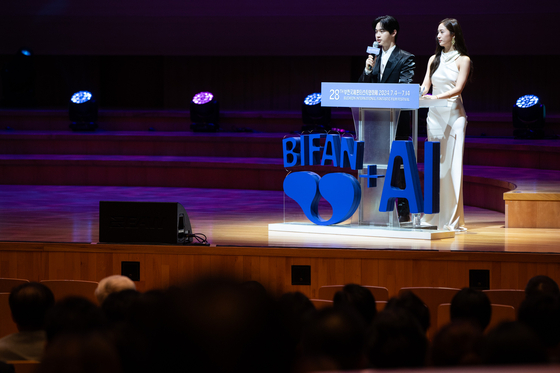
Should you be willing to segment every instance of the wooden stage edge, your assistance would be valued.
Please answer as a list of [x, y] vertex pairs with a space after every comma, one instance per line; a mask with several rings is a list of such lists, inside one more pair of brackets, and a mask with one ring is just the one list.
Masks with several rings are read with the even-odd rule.
[[[324, 285], [354, 283], [387, 287], [391, 296], [396, 295], [400, 288], [410, 286], [468, 287], [473, 270], [488, 276], [489, 289], [523, 289], [530, 278], [536, 275], [547, 275], [560, 283], [560, 254], [551, 253], [495, 252], [471, 251], [422, 250], [344, 249], [233, 246], [147, 245], [68, 243], [29, 242], [0, 242], [0, 277], [24, 278], [34, 281], [49, 279], [68, 279], [98, 281], [107, 276], [121, 273], [122, 262], [137, 262], [140, 269], [140, 281], [135, 282], [140, 291], [161, 288], [192, 281], [207, 276], [228, 276], [243, 281], [255, 280], [260, 282], [273, 294], [278, 295], [288, 292], [299, 291], [312, 298], [317, 297], [319, 287]], [[293, 276], [293, 269], [309, 273], [309, 285], [294, 285], [292, 280], [302, 280]]]

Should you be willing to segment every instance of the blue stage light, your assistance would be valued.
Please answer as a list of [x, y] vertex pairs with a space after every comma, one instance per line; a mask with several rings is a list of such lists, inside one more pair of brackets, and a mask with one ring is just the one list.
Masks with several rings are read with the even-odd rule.
[[91, 92], [87, 91], [80, 91], [72, 94], [69, 104], [69, 117], [71, 122], [70, 127], [74, 131], [94, 131], [97, 127], [98, 109], [98, 105]]
[[219, 104], [211, 92], [198, 92], [193, 98], [190, 104], [190, 109], [191, 129], [195, 132], [215, 132], [219, 130]]
[[326, 131], [330, 129], [331, 113], [331, 107], [321, 107], [321, 93], [314, 93], [307, 95], [302, 104], [302, 120], [304, 124], [302, 127], [302, 132], [313, 131]]
[[518, 139], [540, 139], [545, 138], [545, 131], [544, 131], [546, 112], [545, 107], [537, 96], [533, 95], [524, 95], [518, 99], [513, 107], [512, 114], [512, 119], [514, 130], [514, 137]]
[[213, 94], [210, 92], [199, 92], [201, 93], [197, 93], [193, 98], [193, 102], [198, 105], [205, 104], [212, 101], [213, 99]]
[[309, 95], [305, 98], [304, 103], [306, 105], [316, 105], [321, 103], [321, 94], [319, 93], [314, 93]]
[[524, 95], [517, 100], [516, 105], [517, 107], [522, 108], [528, 108], [533, 106], [539, 103], [539, 99], [537, 96], [533, 95]]
[[74, 93], [71, 98], [71, 102], [77, 104], [81, 104], [91, 100], [92, 96], [91, 92], [85, 91], [81, 91]]
[[20, 53], [26, 56], [31, 56], [32, 54], [32, 52], [30, 50], [26, 49], [22, 49], [21, 48]]

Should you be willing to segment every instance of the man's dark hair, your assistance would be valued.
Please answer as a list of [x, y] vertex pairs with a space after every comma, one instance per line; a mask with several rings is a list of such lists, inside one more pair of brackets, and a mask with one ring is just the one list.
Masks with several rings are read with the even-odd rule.
[[318, 311], [315, 316], [309, 323], [303, 335], [301, 347], [303, 355], [307, 358], [315, 361], [327, 358], [335, 365], [337, 370], [355, 370], [364, 368], [363, 363], [365, 336], [365, 325], [359, 315], [353, 310], [349, 308], [325, 308]]
[[461, 320], [475, 322], [483, 331], [489, 325], [492, 311], [490, 301], [485, 293], [469, 288], [462, 288], [452, 299], [450, 309], [450, 315], [451, 321], [457, 321]]
[[370, 325], [377, 313], [375, 298], [371, 292], [365, 287], [355, 284], [348, 284], [343, 287], [343, 290], [336, 292], [333, 298], [333, 304], [334, 308], [348, 307], [354, 309], [363, 319], [366, 325]]
[[411, 291], [408, 290], [401, 293], [398, 297], [394, 297], [389, 300], [385, 308], [385, 309], [389, 309], [400, 308], [404, 309], [411, 313], [418, 321], [424, 333], [426, 333], [430, 326], [430, 312], [428, 308], [421, 299], [417, 296]]
[[543, 294], [547, 294], [555, 296], [560, 296], [560, 290], [557, 283], [551, 278], [547, 276], [543, 275], [538, 275], [531, 278], [528, 282], [525, 289], [525, 294], [527, 298], [536, 295]]
[[48, 313], [45, 320], [45, 329], [48, 343], [50, 343], [57, 337], [64, 334], [85, 334], [91, 332], [100, 332], [105, 330], [106, 322], [103, 313], [100, 308], [87, 299], [79, 296], [69, 296], [55, 303]]
[[538, 336], [547, 348], [552, 348], [556, 346], [560, 343], [560, 299], [556, 296], [548, 294], [540, 294], [526, 298], [521, 304], [518, 311], [518, 321], [530, 327]]
[[45, 316], [47, 312], [54, 304], [54, 296], [51, 290], [46, 286], [40, 283], [34, 282], [29, 282], [15, 287], [11, 292], [9, 298], [9, 304], [13, 319], [20, 330], [25, 330], [30, 331], [42, 329], [44, 325]]
[[542, 364], [547, 363], [547, 357], [546, 350], [536, 334], [527, 326], [518, 322], [503, 322], [489, 332], [481, 349], [482, 361], [483, 365], [513, 365]]
[[395, 37], [395, 43], [396, 43], [399, 33], [399, 23], [394, 17], [387, 15], [378, 17], [373, 21], [372, 26], [372, 27], [375, 32], [376, 26], [380, 22], [383, 27], [383, 29], [387, 31], [391, 34], [392, 34], [396, 29], [397, 33]]
[[295, 348], [300, 343], [303, 331], [306, 325], [308, 325], [313, 316], [316, 311], [315, 307], [307, 296], [300, 292], [291, 292], [283, 294], [278, 300], [277, 305], [279, 315], [283, 328], [288, 331], [290, 340], [294, 347]]
[[477, 326], [469, 322], [460, 321], [458, 322], [452, 322], [443, 326], [435, 335], [432, 342], [429, 354], [429, 358], [431, 365], [438, 367], [451, 366], [459, 366], [480, 364], [480, 354], [479, 347], [484, 340], [482, 330]]
[[132, 289], [128, 289], [110, 293], [105, 299], [101, 305], [101, 309], [104, 314], [108, 324], [112, 326], [125, 322], [130, 312], [131, 307], [135, 304], [135, 302], [141, 295], [141, 293]]
[[410, 312], [403, 308], [397, 307], [392, 308], [386, 308], [377, 315], [372, 325], [371, 333], [368, 340], [367, 347], [367, 352], [371, 368], [380, 369], [409, 368], [419, 368], [425, 366], [428, 343], [425, 333], [417, 320]]

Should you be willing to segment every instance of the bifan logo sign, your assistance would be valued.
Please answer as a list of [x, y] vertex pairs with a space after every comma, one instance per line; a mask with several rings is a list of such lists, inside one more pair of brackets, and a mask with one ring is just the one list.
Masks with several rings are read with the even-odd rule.
[[[377, 165], [367, 165], [367, 172], [359, 176], [368, 179], [367, 187], [378, 187], [377, 178], [384, 178], [382, 194], [379, 210], [381, 212], [393, 211], [396, 199], [403, 198], [408, 200], [411, 213], [426, 213], [431, 214], [439, 212], [439, 174], [440, 142], [425, 142], [424, 195], [422, 195], [418, 169], [412, 141], [393, 141], [386, 175], [377, 175]], [[351, 217], [359, 207], [362, 193], [360, 183], [353, 175], [346, 173], [330, 173], [322, 177], [313, 172], [304, 171], [287, 174], [282, 187], [286, 195], [296, 201], [310, 221], [318, 225], [329, 225], [341, 223]], [[331, 166], [356, 170], [363, 169], [364, 142], [334, 134], [310, 134], [296, 137], [283, 139], [283, 161], [286, 168], [297, 166]], [[405, 175], [406, 187], [403, 189], [391, 184], [394, 165], [399, 156], [402, 161]], [[330, 219], [326, 220], [319, 216], [319, 203], [321, 196], [331, 205], [333, 213]]]

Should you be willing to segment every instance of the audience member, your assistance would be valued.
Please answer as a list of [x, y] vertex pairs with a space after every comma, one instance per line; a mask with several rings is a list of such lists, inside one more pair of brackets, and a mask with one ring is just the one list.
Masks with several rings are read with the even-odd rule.
[[346, 284], [341, 291], [336, 292], [333, 298], [333, 304], [334, 308], [338, 308], [349, 307], [353, 309], [362, 317], [365, 324], [369, 326], [372, 322], [377, 312], [375, 299], [371, 292], [365, 287], [355, 284]]
[[3, 361], [0, 361], [0, 373], [15, 373], [14, 365], [13, 364], [9, 364]]
[[535, 333], [527, 326], [518, 322], [504, 322], [491, 330], [488, 334], [481, 350], [482, 363], [486, 365], [517, 365], [542, 364], [547, 362], [547, 356], [544, 347]]
[[105, 337], [97, 333], [88, 333], [84, 334], [67, 334], [60, 336], [53, 342], [49, 344], [45, 352], [44, 358], [38, 368], [37, 373], [121, 373], [120, 362], [114, 345]]
[[477, 326], [469, 322], [461, 321], [456, 321], [443, 326], [434, 336], [429, 354], [429, 365], [440, 367], [460, 366], [480, 364], [480, 354], [479, 347], [483, 340], [483, 335], [481, 329]]
[[102, 305], [107, 296], [112, 293], [118, 292], [129, 289], [136, 290], [135, 283], [128, 277], [120, 275], [113, 275], [104, 278], [99, 282], [97, 287], [94, 293], [98, 301], [99, 305]]
[[277, 302], [278, 309], [283, 328], [288, 331], [294, 350], [299, 343], [300, 343], [305, 326], [308, 325], [316, 311], [315, 307], [307, 296], [300, 292], [290, 292], [282, 295]]
[[552, 349], [560, 344], [560, 299], [556, 296], [544, 293], [531, 296], [525, 299], [520, 306], [518, 312], [518, 321], [530, 327], [537, 335], [547, 349]]
[[101, 305], [102, 310], [109, 326], [115, 326], [124, 322], [129, 314], [131, 308], [137, 298], [142, 294], [135, 290], [129, 289], [116, 292], [110, 293], [105, 299]]
[[430, 312], [428, 308], [421, 299], [417, 296], [411, 291], [403, 291], [398, 297], [394, 297], [389, 300], [385, 308], [386, 309], [401, 308], [407, 310], [410, 314], [416, 318], [420, 325], [425, 335], [430, 326]]
[[267, 295], [267, 291], [266, 289], [260, 282], [252, 280], [253, 281], [248, 281], [241, 283], [241, 287], [247, 290], [248, 291], [252, 291], [256, 293], [260, 293], [261, 296], [265, 296]]
[[385, 309], [376, 316], [372, 326], [372, 330], [367, 347], [367, 352], [371, 367], [375, 369], [418, 368], [425, 366], [428, 343], [425, 333], [418, 320], [406, 309], [399, 307], [392, 307]]
[[60, 335], [69, 334], [84, 334], [90, 332], [98, 332], [106, 329], [106, 324], [104, 316], [100, 308], [85, 298], [74, 296], [70, 296], [56, 302], [46, 315], [45, 324], [47, 343], [51, 343], [54, 339]]
[[[49, 288], [42, 284], [34, 282], [30, 282], [15, 287], [11, 292], [9, 298], [9, 304], [13, 320], [17, 326], [18, 332], [4, 337], [0, 340], [0, 361], [19, 360], [31, 360], [40, 361], [43, 353], [46, 339], [44, 328], [45, 320], [45, 316], [48, 311], [54, 304], [54, 297], [52, 292]], [[1, 317], [7, 317], [6, 314]]]
[[[123, 373], [150, 373], [162, 370], [162, 364], [166, 364], [165, 361], [161, 362], [159, 350], [165, 350], [172, 342], [167, 336], [167, 325], [172, 323], [168, 320], [174, 313], [166, 293], [176, 289], [167, 290], [151, 290], [131, 299], [131, 303], [128, 309], [128, 314], [123, 323], [113, 330], [122, 367]], [[111, 302], [112, 295], [105, 302]]]
[[450, 309], [450, 317], [451, 321], [466, 321], [474, 323], [484, 331], [489, 324], [490, 323], [492, 310], [490, 301], [487, 295], [480, 291], [469, 288], [462, 288], [452, 299]]
[[532, 296], [540, 294], [547, 294], [555, 296], [560, 296], [560, 290], [557, 283], [549, 277], [544, 275], [538, 275], [531, 278], [528, 282], [526, 286], [525, 291], [526, 298]]
[[303, 335], [302, 343], [303, 361], [301, 370], [307, 371], [330, 370], [352, 370], [363, 369], [367, 367], [366, 358], [364, 353], [365, 341], [365, 324], [357, 312], [349, 308], [325, 308], [318, 311], [310, 322]]
[[[139, 299], [141, 307], [134, 307], [130, 317], [129, 328], [125, 330], [123, 367], [125, 372], [145, 372], [164, 371], [170, 373], [187, 371], [191, 373], [202, 372], [286, 372], [291, 361], [288, 349], [287, 332], [282, 330], [280, 319], [275, 311], [275, 304], [269, 296], [261, 292], [249, 290], [237, 282], [219, 279], [210, 279], [198, 281], [183, 288], [178, 287], [166, 290], [161, 294], [153, 294]], [[137, 360], [142, 360], [142, 365], [138, 364]], [[133, 350], [126, 346], [134, 346]]]

